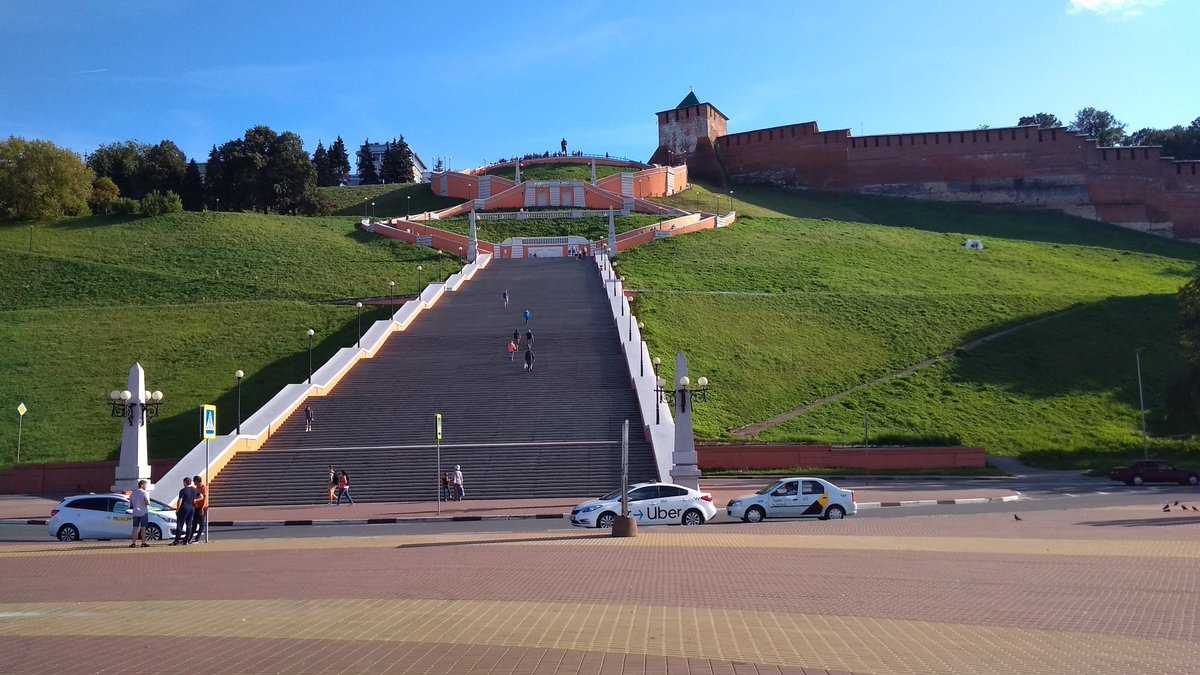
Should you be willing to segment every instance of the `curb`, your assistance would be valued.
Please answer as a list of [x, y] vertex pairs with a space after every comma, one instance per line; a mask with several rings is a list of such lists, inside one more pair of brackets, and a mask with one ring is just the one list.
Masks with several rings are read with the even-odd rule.
[[868, 509], [922, 506], [945, 505], [958, 505], [1013, 502], [1023, 499], [1023, 495], [1019, 494], [990, 498], [969, 498], [936, 500], [932, 499], [922, 500], [913, 500], [893, 502], [857, 502], [857, 509]]
[[265, 521], [209, 521], [209, 527], [249, 527], [353, 525], [398, 524], [409, 523], [438, 522], [493, 521], [548, 519], [563, 519], [567, 515], [560, 513], [549, 514], [520, 514], [465, 516], [440, 516], [346, 519], [287, 520]]

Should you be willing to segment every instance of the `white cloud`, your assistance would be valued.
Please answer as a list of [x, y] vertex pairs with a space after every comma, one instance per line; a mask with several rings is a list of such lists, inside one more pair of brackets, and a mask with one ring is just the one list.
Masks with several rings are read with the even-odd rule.
[[1112, 18], [1127, 19], [1139, 16], [1147, 10], [1162, 5], [1166, 0], [1069, 0], [1069, 13], [1076, 14], [1086, 12]]

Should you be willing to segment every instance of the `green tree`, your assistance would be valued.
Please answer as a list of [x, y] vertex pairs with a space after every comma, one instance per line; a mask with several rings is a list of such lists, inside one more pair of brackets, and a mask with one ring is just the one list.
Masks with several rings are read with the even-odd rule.
[[118, 186], [109, 177], [101, 176], [93, 180], [91, 194], [88, 201], [91, 212], [106, 214], [110, 213], [112, 205], [120, 196]]
[[1127, 138], [1127, 145], [1157, 145], [1162, 147], [1162, 155], [1182, 160], [1189, 160], [1200, 159], [1200, 117], [1187, 126], [1178, 125], [1165, 129], [1143, 128], [1132, 134]]
[[199, 211], [203, 209], [205, 204], [205, 183], [195, 159], [188, 162], [181, 186], [180, 195], [185, 209], [191, 211]]
[[364, 141], [357, 153], [357, 166], [360, 184], [376, 184], [380, 182], [369, 146], [369, 139]]
[[1126, 124], [1118, 120], [1112, 113], [1092, 107], [1087, 107], [1078, 112], [1075, 119], [1070, 126], [1071, 130], [1096, 139], [1101, 147], [1120, 145], [1125, 136]]
[[343, 183], [347, 178], [351, 171], [351, 166], [345, 144], [342, 138], [338, 136], [334, 143], [330, 146], [328, 153], [330, 172], [333, 186]]
[[294, 214], [298, 213], [315, 214], [318, 210], [316, 195], [316, 171], [303, 145], [303, 141], [296, 133], [284, 132], [275, 137], [261, 181], [269, 186], [274, 199], [269, 202], [271, 208], [276, 212]]
[[97, 175], [110, 178], [118, 187], [122, 195], [140, 198], [146, 191], [142, 181], [146, 174], [145, 165], [146, 146], [135, 141], [130, 140], [100, 146], [93, 152], [87, 156], [87, 164]]
[[173, 191], [161, 192], [156, 190], [150, 192], [140, 200], [138, 209], [142, 216], [153, 216], [183, 211], [182, 201], [179, 195]]
[[336, 185], [331, 168], [329, 154], [321, 142], [319, 141], [312, 157], [312, 163], [316, 172], [317, 180], [317, 185], [320, 187]]
[[1018, 122], [1018, 126], [1022, 126], [1035, 125], [1041, 128], [1054, 128], [1064, 126], [1056, 115], [1050, 113], [1040, 112], [1033, 115], [1025, 116], [1021, 116]]
[[380, 176], [385, 183], [410, 183], [413, 179], [413, 164], [411, 151], [402, 136], [398, 139], [394, 139], [386, 145]]
[[145, 147], [140, 185], [146, 192], [155, 191], [180, 193], [186, 175], [187, 161], [185, 154], [171, 140], [164, 140], [156, 145]]
[[89, 213], [88, 200], [91, 195], [95, 174], [76, 154], [47, 141], [29, 140], [10, 136], [6, 141], [0, 143], [0, 215], [22, 219], [56, 219], [64, 216], [85, 215]]

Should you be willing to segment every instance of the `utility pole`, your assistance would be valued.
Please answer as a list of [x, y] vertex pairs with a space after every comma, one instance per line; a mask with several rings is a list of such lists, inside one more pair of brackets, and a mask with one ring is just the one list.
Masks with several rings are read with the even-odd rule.
[[1140, 362], [1140, 353], [1143, 348], [1138, 348], [1135, 352], [1135, 356], [1138, 382], [1139, 404], [1142, 431], [1143, 451], [1144, 459], [1148, 459], [1148, 443], [1146, 422], [1144, 398]]

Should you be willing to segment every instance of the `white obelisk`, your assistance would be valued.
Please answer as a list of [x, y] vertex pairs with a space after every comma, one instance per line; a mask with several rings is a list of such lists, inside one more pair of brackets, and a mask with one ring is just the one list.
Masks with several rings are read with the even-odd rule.
[[[127, 384], [131, 397], [126, 403], [127, 411], [126, 417], [122, 421], [122, 439], [118, 464], [115, 473], [114, 491], [132, 490], [137, 487], [137, 482], [142, 479], [149, 481], [151, 476], [151, 470], [148, 460], [147, 428], [143, 410], [148, 393], [145, 386], [145, 374], [141, 364], [135, 362], [130, 371]], [[132, 424], [128, 412], [132, 410]]]

